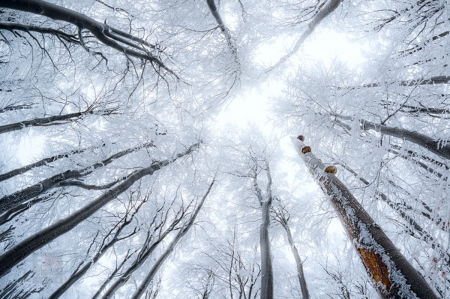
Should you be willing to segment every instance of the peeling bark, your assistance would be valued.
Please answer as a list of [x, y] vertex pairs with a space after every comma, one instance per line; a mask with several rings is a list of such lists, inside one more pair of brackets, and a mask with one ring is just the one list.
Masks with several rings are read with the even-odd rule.
[[438, 298], [422, 276], [407, 260], [359, 203], [356, 199], [340, 180], [332, 173], [324, 173], [326, 166], [310, 152], [304, 154], [301, 150], [304, 146], [303, 142], [293, 138], [294, 146], [325, 194], [329, 196], [332, 204], [338, 214], [343, 225], [355, 248], [359, 254], [369, 276], [372, 280], [374, 286], [383, 299], [402, 298], [412, 298], [416, 296], [421, 299], [436, 299]]

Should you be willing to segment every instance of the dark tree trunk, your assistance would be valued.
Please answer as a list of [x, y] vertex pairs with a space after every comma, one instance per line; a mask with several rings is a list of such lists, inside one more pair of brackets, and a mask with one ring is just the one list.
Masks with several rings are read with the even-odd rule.
[[87, 149], [82, 149], [80, 150], [75, 150], [68, 153], [61, 154], [46, 158], [43, 159], [34, 163], [24, 166], [8, 172], [0, 175], [0, 182], [21, 174], [22, 174], [34, 168], [42, 166], [56, 161], [63, 158], [67, 158], [75, 154], [83, 153]]
[[163, 264], [173, 251], [177, 244], [181, 239], [190, 229], [193, 225], [195, 220], [203, 205], [210, 191], [214, 184], [215, 180], [213, 180], [194, 213], [189, 221], [181, 230], [175, 237], [164, 252], [160, 257], [155, 263], [148, 274], [141, 283], [131, 298], [134, 299], [139, 299], [143, 294], [157, 272]]
[[46, 125], [51, 124], [54, 122], [61, 121], [70, 120], [74, 118], [78, 118], [84, 115], [93, 112], [76, 112], [78, 113], [73, 113], [69, 114], [53, 116], [42, 118], [38, 118], [11, 124], [0, 126], [0, 134], [1, 134], [18, 130], [20, 130], [27, 127], [34, 126]]
[[[69, 170], [63, 173], [60, 173], [31, 186], [4, 197], [0, 199], [0, 213], [4, 213], [19, 206], [23, 203], [56, 187], [63, 186], [63, 183], [74, 179], [78, 179], [91, 173], [95, 170], [111, 163], [115, 160], [130, 153], [134, 152], [143, 148], [154, 146], [152, 142], [119, 152], [102, 161], [80, 170]], [[84, 185], [79, 182], [75, 182], [75, 185]]]
[[[373, 130], [381, 133], [387, 135], [395, 137], [409, 141], [418, 145], [428, 150], [441, 157], [446, 159], [450, 159], [450, 145], [443, 146], [441, 142], [435, 140], [423, 134], [405, 129], [393, 127], [386, 126], [381, 124], [377, 124], [363, 119], [359, 119], [360, 127], [364, 130]], [[343, 116], [338, 114], [331, 114], [334, 116], [343, 119], [348, 120], [352, 120], [352, 118], [347, 116]], [[340, 124], [347, 129], [351, 130], [350, 126], [344, 123], [340, 122]]]
[[55, 239], [76, 227], [80, 223], [92, 215], [101, 208], [112, 200], [116, 198], [144, 176], [150, 175], [173, 162], [179, 158], [189, 154], [200, 145], [198, 143], [193, 145], [183, 152], [176, 155], [174, 158], [153, 163], [151, 166], [134, 172], [123, 182], [102, 195], [89, 204], [72, 215], [27, 238], [0, 256], [0, 277], [4, 275], [15, 266], [35, 251], [46, 245]]
[[[83, 14], [77, 12], [54, 4], [39, 0], [4, 0], [0, 2], [0, 7], [8, 8], [45, 16], [54, 20], [64, 21], [73, 24], [80, 29], [87, 29], [100, 41], [107, 46], [123, 53], [129, 56], [149, 61], [156, 64], [170, 73], [175, 75], [172, 71], [163, 64], [159, 59], [152, 55], [141, 46], [155, 47], [144, 40], [143, 40], [127, 33], [97, 21]], [[128, 47], [121, 45], [126, 44]]]

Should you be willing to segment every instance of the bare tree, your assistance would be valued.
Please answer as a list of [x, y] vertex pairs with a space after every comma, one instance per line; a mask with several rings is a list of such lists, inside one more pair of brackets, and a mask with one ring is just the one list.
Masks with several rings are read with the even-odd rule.
[[41, 28], [34, 26], [28, 26], [21, 24], [4, 24], [2, 29], [28, 31], [36, 31], [41, 33], [52, 34], [71, 42], [75, 40], [78, 44], [82, 45], [88, 52], [95, 55], [99, 55], [106, 60], [106, 58], [102, 52], [97, 52], [89, 48], [84, 40], [83, 34], [83, 30], [87, 30], [97, 38], [101, 43], [118, 51], [125, 55], [149, 61], [170, 74], [175, 75], [165, 64], [151, 53], [155, 46], [142, 39], [110, 26], [99, 22], [85, 15], [54, 4], [39, 0], [30, 0], [12, 1], [1, 2], [0, 7], [8, 8], [26, 12], [45, 16], [52, 19], [67, 22], [75, 26], [77, 30], [77, 37], [72, 33], [66, 33], [59, 30], [53, 30], [46, 28]]
[[274, 219], [282, 226], [286, 233], [287, 238], [293, 255], [295, 260], [298, 279], [302, 295], [302, 299], [309, 299], [310, 297], [307, 284], [305, 277], [303, 266], [303, 262], [296, 246], [290, 229], [289, 224], [290, 217], [289, 213], [284, 206], [282, 206], [281, 202], [277, 197], [277, 207], [273, 207], [274, 215]]
[[69, 231], [93, 214], [103, 206], [124, 192], [136, 182], [145, 176], [150, 175], [173, 162], [179, 158], [189, 154], [195, 150], [199, 145], [198, 143], [191, 146], [184, 152], [176, 154], [174, 158], [156, 162], [149, 166], [140, 170], [135, 171], [130, 175], [121, 183], [111, 189], [80, 210], [68, 217], [52, 225], [19, 243], [11, 249], [0, 256], [0, 276], [5, 275], [9, 270], [36, 250], [44, 246], [63, 234]]
[[180, 230], [171, 242], [167, 246], [165, 250], [152, 267], [147, 275], [144, 279], [140, 284], [134, 293], [131, 298], [138, 299], [142, 296], [157, 272], [159, 270], [166, 260], [174, 250], [176, 245], [182, 238], [190, 229], [194, 224], [196, 218], [199, 213], [215, 182], [215, 178], [214, 178], [208, 188], [205, 194], [199, 203], [196, 209], [192, 215], [189, 220]]

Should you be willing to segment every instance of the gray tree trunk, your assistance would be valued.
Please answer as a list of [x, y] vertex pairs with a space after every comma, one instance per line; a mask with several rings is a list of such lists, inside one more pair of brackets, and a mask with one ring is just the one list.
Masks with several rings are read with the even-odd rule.
[[[65, 182], [85, 176], [93, 172], [94, 170], [109, 164], [115, 160], [130, 153], [134, 152], [143, 148], [146, 148], [154, 146], [152, 142], [119, 152], [102, 161], [80, 170], [70, 170], [55, 175], [38, 183], [9, 195], [5, 196], [0, 199], [0, 213], [4, 213], [7, 211], [15, 208], [34, 197], [41, 195], [50, 190], [56, 187], [60, 187]], [[74, 182], [74, 185], [80, 186], [84, 186], [81, 182]], [[91, 188], [95, 190], [95, 187]]]
[[196, 143], [183, 152], [176, 155], [174, 158], [152, 163], [149, 167], [133, 172], [129, 177], [120, 184], [111, 189], [77, 212], [66, 218], [27, 238], [0, 256], [0, 277], [4, 275], [15, 266], [35, 251], [46, 245], [55, 239], [76, 227], [80, 223], [92, 215], [101, 208], [112, 200], [116, 198], [144, 176], [150, 175], [173, 162], [179, 158], [189, 154], [200, 145]]
[[270, 215], [271, 204], [273, 200], [271, 187], [272, 183], [269, 166], [266, 162], [266, 173], [268, 178], [267, 191], [267, 197], [265, 200], [264, 198], [258, 184], [257, 177], [257, 171], [255, 165], [253, 181], [255, 192], [261, 206], [262, 216], [262, 222], [260, 228], [260, 239], [261, 261], [261, 299], [274, 299], [273, 278], [273, 272], [271, 252], [269, 235]]
[[296, 248], [287, 220], [284, 216], [281, 220], [280, 218], [280, 223], [285, 230], [294, 258], [296, 262], [297, 274], [302, 295], [302, 299], [310, 299], [309, 293], [303, 269], [303, 263], [298, 252], [298, 249]]
[[139, 299], [143, 294], [157, 272], [163, 264], [173, 251], [177, 244], [181, 239], [190, 229], [193, 225], [195, 220], [214, 184], [215, 180], [213, 180], [194, 213], [189, 221], [175, 237], [164, 252], [160, 257], [155, 263], [148, 274], [141, 283], [131, 298], [132, 299]]
[[[366, 130], [373, 130], [381, 133], [387, 135], [403, 139], [409, 141], [418, 145], [428, 150], [441, 157], [446, 159], [450, 159], [450, 145], [442, 145], [442, 143], [431, 138], [423, 134], [405, 129], [395, 127], [391, 127], [380, 124], [376, 124], [372, 122], [362, 119], [359, 120], [361, 129]], [[352, 117], [344, 116], [337, 114], [333, 113], [332, 115], [339, 118], [347, 120], [352, 120]], [[346, 124], [341, 122], [336, 122], [339, 124], [349, 130], [351, 130], [350, 126]]]

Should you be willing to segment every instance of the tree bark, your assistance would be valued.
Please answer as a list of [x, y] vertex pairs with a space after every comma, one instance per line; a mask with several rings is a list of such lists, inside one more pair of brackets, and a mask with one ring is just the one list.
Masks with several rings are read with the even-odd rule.
[[[434, 237], [430, 234], [418, 223], [410, 216], [406, 212], [404, 206], [394, 202], [386, 195], [382, 192], [378, 192], [376, 196], [383, 201], [391, 208], [399, 214], [411, 227], [407, 229], [410, 231], [410, 235], [423, 241], [431, 245], [433, 249], [437, 250], [440, 256], [446, 264], [450, 265], [450, 256], [447, 252], [439, 243], [435, 242]], [[356, 178], [357, 178], [367, 186], [371, 185], [367, 180], [361, 177], [352, 169], [343, 163], [339, 163], [342, 167], [348, 171]], [[417, 233], [420, 237], [416, 236]]]
[[[443, 146], [442, 142], [436, 141], [429, 137], [423, 134], [405, 129], [395, 127], [391, 127], [380, 124], [376, 124], [372, 122], [362, 119], [359, 120], [361, 129], [366, 130], [373, 130], [379, 133], [407, 140], [420, 146], [445, 159], [450, 159], [450, 145]], [[346, 120], [352, 120], [352, 117], [344, 116], [334, 113], [331, 115]], [[342, 123], [347, 130], [352, 128], [344, 123]]]
[[358, 87], [338, 87], [338, 89], [352, 89], [350, 90], [361, 88], [365, 88], [378, 87], [388, 85], [393, 85], [395, 84], [399, 86], [410, 86], [425, 85], [446, 84], [450, 81], [450, 76], [437, 76], [427, 79], [420, 79], [406, 80], [389, 82], [379, 83], [379, 82], [364, 84]]
[[58, 121], [68, 120], [82, 116], [89, 113], [93, 113], [92, 111], [90, 112], [80, 112], [62, 115], [53, 116], [42, 118], [38, 118], [11, 124], [0, 126], [0, 134], [1, 134], [14, 131], [23, 129], [24, 128], [32, 126], [38, 126], [52, 123]]
[[[160, 67], [172, 74], [176, 76], [173, 71], [164, 65], [160, 60], [141, 47], [146, 46], [155, 47], [144, 40], [143, 40], [127, 33], [97, 21], [83, 14], [77, 12], [54, 4], [39, 0], [4, 0], [0, 2], [0, 7], [8, 8], [31, 13], [45, 16], [54, 20], [64, 21], [72, 24], [76, 26], [80, 29], [87, 29], [100, 41], [107, 46], [125, 54], [126, 55], [156, 63]], [[119, 43], [127, 44], [129, 48], [123, 46]]]
[[9, 210], [16, 208], [23, 203], [56, 187], [62, 186], [63, 183], [74, 179], [78, 179], [91, 173], [96, 169], [107, 165], [111, 163], [115, 160], [130, 153], [134, 152], [140, 149], [154, 146], [152, 142], [150, 142], [143, 145], [128, 149], [115, 154], [102, 161], [80, 170], [70, 170], [55, 175], [38, 183], [9, 195], [5, 196], [0, 199], [0, 213], [4, 213]]
[[273, 272], [271, 252], [269, 235], [270, 215], [270, 210], [272, 202], [272, 197], [271, 186], [272, 182], [268, 163], [266, 163], [266, 173], [268, 178], [267, 193], [267, 200], [263, 197], [257, 181], [257, 173], [255, 168], [254, 173], [253, 181], [255, 192], [261, 206], [262, 216], [262, 222], [260, 228], [260, 238], [261, 260], [261, 299], [274, 299], [273, 284]]
[[173, 251], [177, 244], [181, 239], [190, 229], [193, 225], [195, 220], [203, 205], [205, 200], [210, 192], [210, 191], [214, 184], [215, 180], [213, 180], [194, 213], [189, 221], [175, 237], [164, 252], [155, 263], [148, 274], [141, 283], [131, 298], [132, 299], [139, 299], [143, 294], [157, 272], [163, 264]]
[[329, 15], [338, 7], [342, 0], [329, 0], [323, 7], [314, 17], [308, 24], [308, 28], [305, 30], [297, 41], [292, 50], [288, 54], [281, 58], [279, 62], [277, 62], [274, 66], [269, 69], [269, 72], [273, 70], [279, 66], [283, 63], [298, 51], [305, 41], [313, 32], [318, 25]]
[[60, 154], [47, 158], [45, 158], [41, 160], [36, 162], [16, 169], [0, 175], [0, 182], [21, 174], [22, 174], [34, 168], [42, 166], [48, 164], [46, 163], [51, 163], [63, 158], [67, 158], [72, 155], [82, 153], [86, 151], [86, 149], [82, 149], [78, 150], [75, 150], [68, 153]]
[[332, 173], [324, 172], [328, 168], [310, 152], [310, 148], [305, 146], [301, 140], [292, 138], [294, 146], [325, 194], [329, 196], [332, 204], [339, 216], [344, 227], [363, 263], [375, 287], [383, 299], [402, 298], [407, 298], [434, 299], [438, 298], [422, 276], [417, 272], [359, 203], [356, 199], [340, 180]]
[[71, 230], [84, 220], [88, 218], [101, 208], [112, 200], [116, 198], [144, 176], [150, 175], [175, 161], [179, 158], [187, 155], [194, 151], [200, 145], [196, 143], [183, 152], [176, 155], [174, 158], [152, 163], [149, 167], [133, 172], [124, 182], [111, 189], [77, 212], [66, 218], [27, 238], [0, 256], [0, 277], [4, 275], [15, 266], [35, 251], [46, 245], [55, 239]]

